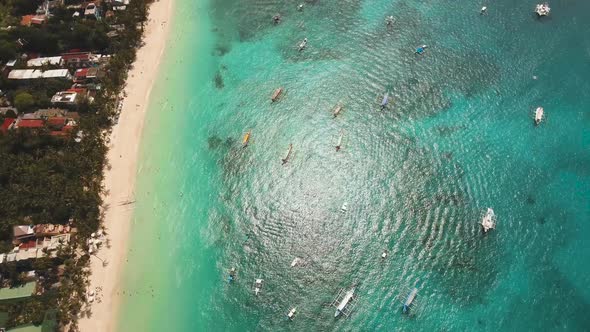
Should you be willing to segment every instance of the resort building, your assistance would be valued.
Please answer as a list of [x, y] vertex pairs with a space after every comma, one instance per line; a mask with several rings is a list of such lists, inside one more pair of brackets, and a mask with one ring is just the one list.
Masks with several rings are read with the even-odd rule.
[[0, 288], [0, 304], [3, 304], [19, 302], [27, 299], [36, 294], [37, 285], [36, 281], [28, 282], [21, 286], [11, 288], [5, 287], [7, 288]]
[[55, 104], [72, 105], [73, 105], [77, 104], [80, 99], [81, 96], [76, 91], [72, 91], [68, 90], [69, 91], [62, 91], [58, 92], [51, 98], [51, 102]]

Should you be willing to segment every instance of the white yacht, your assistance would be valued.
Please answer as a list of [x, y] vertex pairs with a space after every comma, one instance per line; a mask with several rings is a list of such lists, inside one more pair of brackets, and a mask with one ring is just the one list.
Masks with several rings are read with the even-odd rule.
[[539, 125], [543, 119], [544, 117], [544, 111], [543, 107], [537, 107], [535, 111], [534, 119], [535, 125]]
[[295, 318], [296, 311], [296, 307], [295, 307], [291, 309], [290, 310], [287, 315], [287, 317], [289, 320], [293, 320], [294, 316]]
[[541, 4], [537, 4], [535, 8], [535, 12], [539, 17], [548, 16], [550, 13], [551, 9], [548, 4], [549, 3], [545, 3]]

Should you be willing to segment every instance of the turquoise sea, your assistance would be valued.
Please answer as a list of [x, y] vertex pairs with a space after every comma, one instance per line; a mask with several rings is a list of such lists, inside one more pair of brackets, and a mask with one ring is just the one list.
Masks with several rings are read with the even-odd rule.
[[[590, 331], [590, 40], [590, 0], [553, 0], [551, 17], [538, 19], [531, 13], [536, 1], [396, 0], [305, 0], [303, 12], [296, 11], [297, 2], [284, 0], [177, 0], [170, 40], [152, 97], [142, 142], [134, 219], [124, 280], [125, 292], [118, 323], [121, 331]], [[356, 285], [355, 309], [348, 319], [335, 319], [330, 303], [339, 289]], [[399, 297], [419, 281], [418, 306], [404, 316]], [[497, 215], [497, 229], [484, 235], [478, 223], [489, 206]], [[532, 116], [537, 105], [545, 107], [546, 121], [534, 127]], [[257, 277], [266, 280], [260, 296], [253, 295], [252, 284]], [[280, 86], [286, 90], [278, 102], [270, 103], [271, 93]], [[291, 159], [285, 166], [280, 164], [289, 144], [294, 144]], [[230, 285], [226, 278], [231, 267], [238, 269], [237, 280]], [[390, 106], [380, 111], [381, 98], [389, 90]], [[241, 148], [242, 135], [251, 130], [250, 146]], [[291, 322], [284, 316], [293, 305], [299, 312]], [[424, 56], [413, 54], [416, 46], [429, 45]], [[308, 47], [299, 53], [296, 44], [308, 37]], [[282, 13], [282, 23], [273, 26], [271, 16]], [[335, 119], [331, 112], [339, 102], [344, 108]], [[291, 269], [290, 262], [298, 256], [304, 263]], [[342, 150], [334, 150], [341, 132], [343, 136]], [[488, 6], [488, 15], [478, 15], [482, 4]], [[389, 28], [384, 21], [391, 14], [395, 23]], [[343, 203], [349, 204], [346, 214], [339, 211]], [[388, 258], [379, 258], [388, 249]]]

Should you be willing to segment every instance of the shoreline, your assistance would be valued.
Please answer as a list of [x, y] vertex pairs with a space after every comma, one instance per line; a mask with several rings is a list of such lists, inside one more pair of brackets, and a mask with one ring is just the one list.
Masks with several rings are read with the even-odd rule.
[[[108, 143], [107, 162], [110, 167], [105, 169], [104, 185], [106, 193], [103, 201], [104, 215], [104, 224], [111, 247], [104, 246], [98, 251], [97, 256], [91, 256], [90, 267], [89, 290], [101, 289], [97, 293], [97, 300], [91, 304], [91, 313], [89, 317], [81, 317], [78, 322], [80, 331], [116, 331], [121, 299], [120, 294], [122, 278], [127, 252], [127, 246], [134, 209], [133, 205], [121, 203], [133, 202], [140, 148], [144, 123], [148, 108], [151, 91], [159, 73], [159, 66], [167, 43], [174, 6], [173, 0], [157, 0], [150, 5], [147, 24], [145, 28], [143, 40], [144, 45], [137, 51], [137, 56], [132, 68], [129, 72], [124, 92], [126, 93], [118, 122], [112, 129]], [[109, 263], [103, 267], [103, 260]]]

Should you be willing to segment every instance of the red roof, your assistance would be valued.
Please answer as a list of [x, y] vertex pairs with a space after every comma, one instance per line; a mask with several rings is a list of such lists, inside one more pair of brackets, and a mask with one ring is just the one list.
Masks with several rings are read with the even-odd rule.
[[88, 52], [77, 52], [75, 53], [65, 53], [61, 55], [63, 60], [67, 62], [67, 61], [76, 60], [88, 60], [90, 57], [90, 53]]
[[66, 122], [66, 118], [62, 117], [52, 117], [47, 119], [47, 125], [53, 126], [56, 127], [62, 127], [64, 126]]
[[21, 119], [18, 123], [18, 127], [21, 128], [39, 128], [44, 127], [44, 122], [43, 120], [35, 119]]
[[88, 72], [88, 69], [90, 68], [82, 68], [84, 69], [80, 69], [76, 70], [75, 74], [75, 77], [86, 77]]
[[34, 15], [25, 15], [24, 17], [23, 15], [20, 23], [23, 26], [30, 26], [32, 19]]
[[82, 88], [71, 88], [65, 91], [70, 92], [75, 92], [81, 94], [85, 93], [86, 91], [86, 89]]
[[13, 118], [5, 118], [4, 121], [0, 127], [0, 131], [3, 133], [5, 133], [7, 132], [9, 127], [14, 123], [15, 119]]

